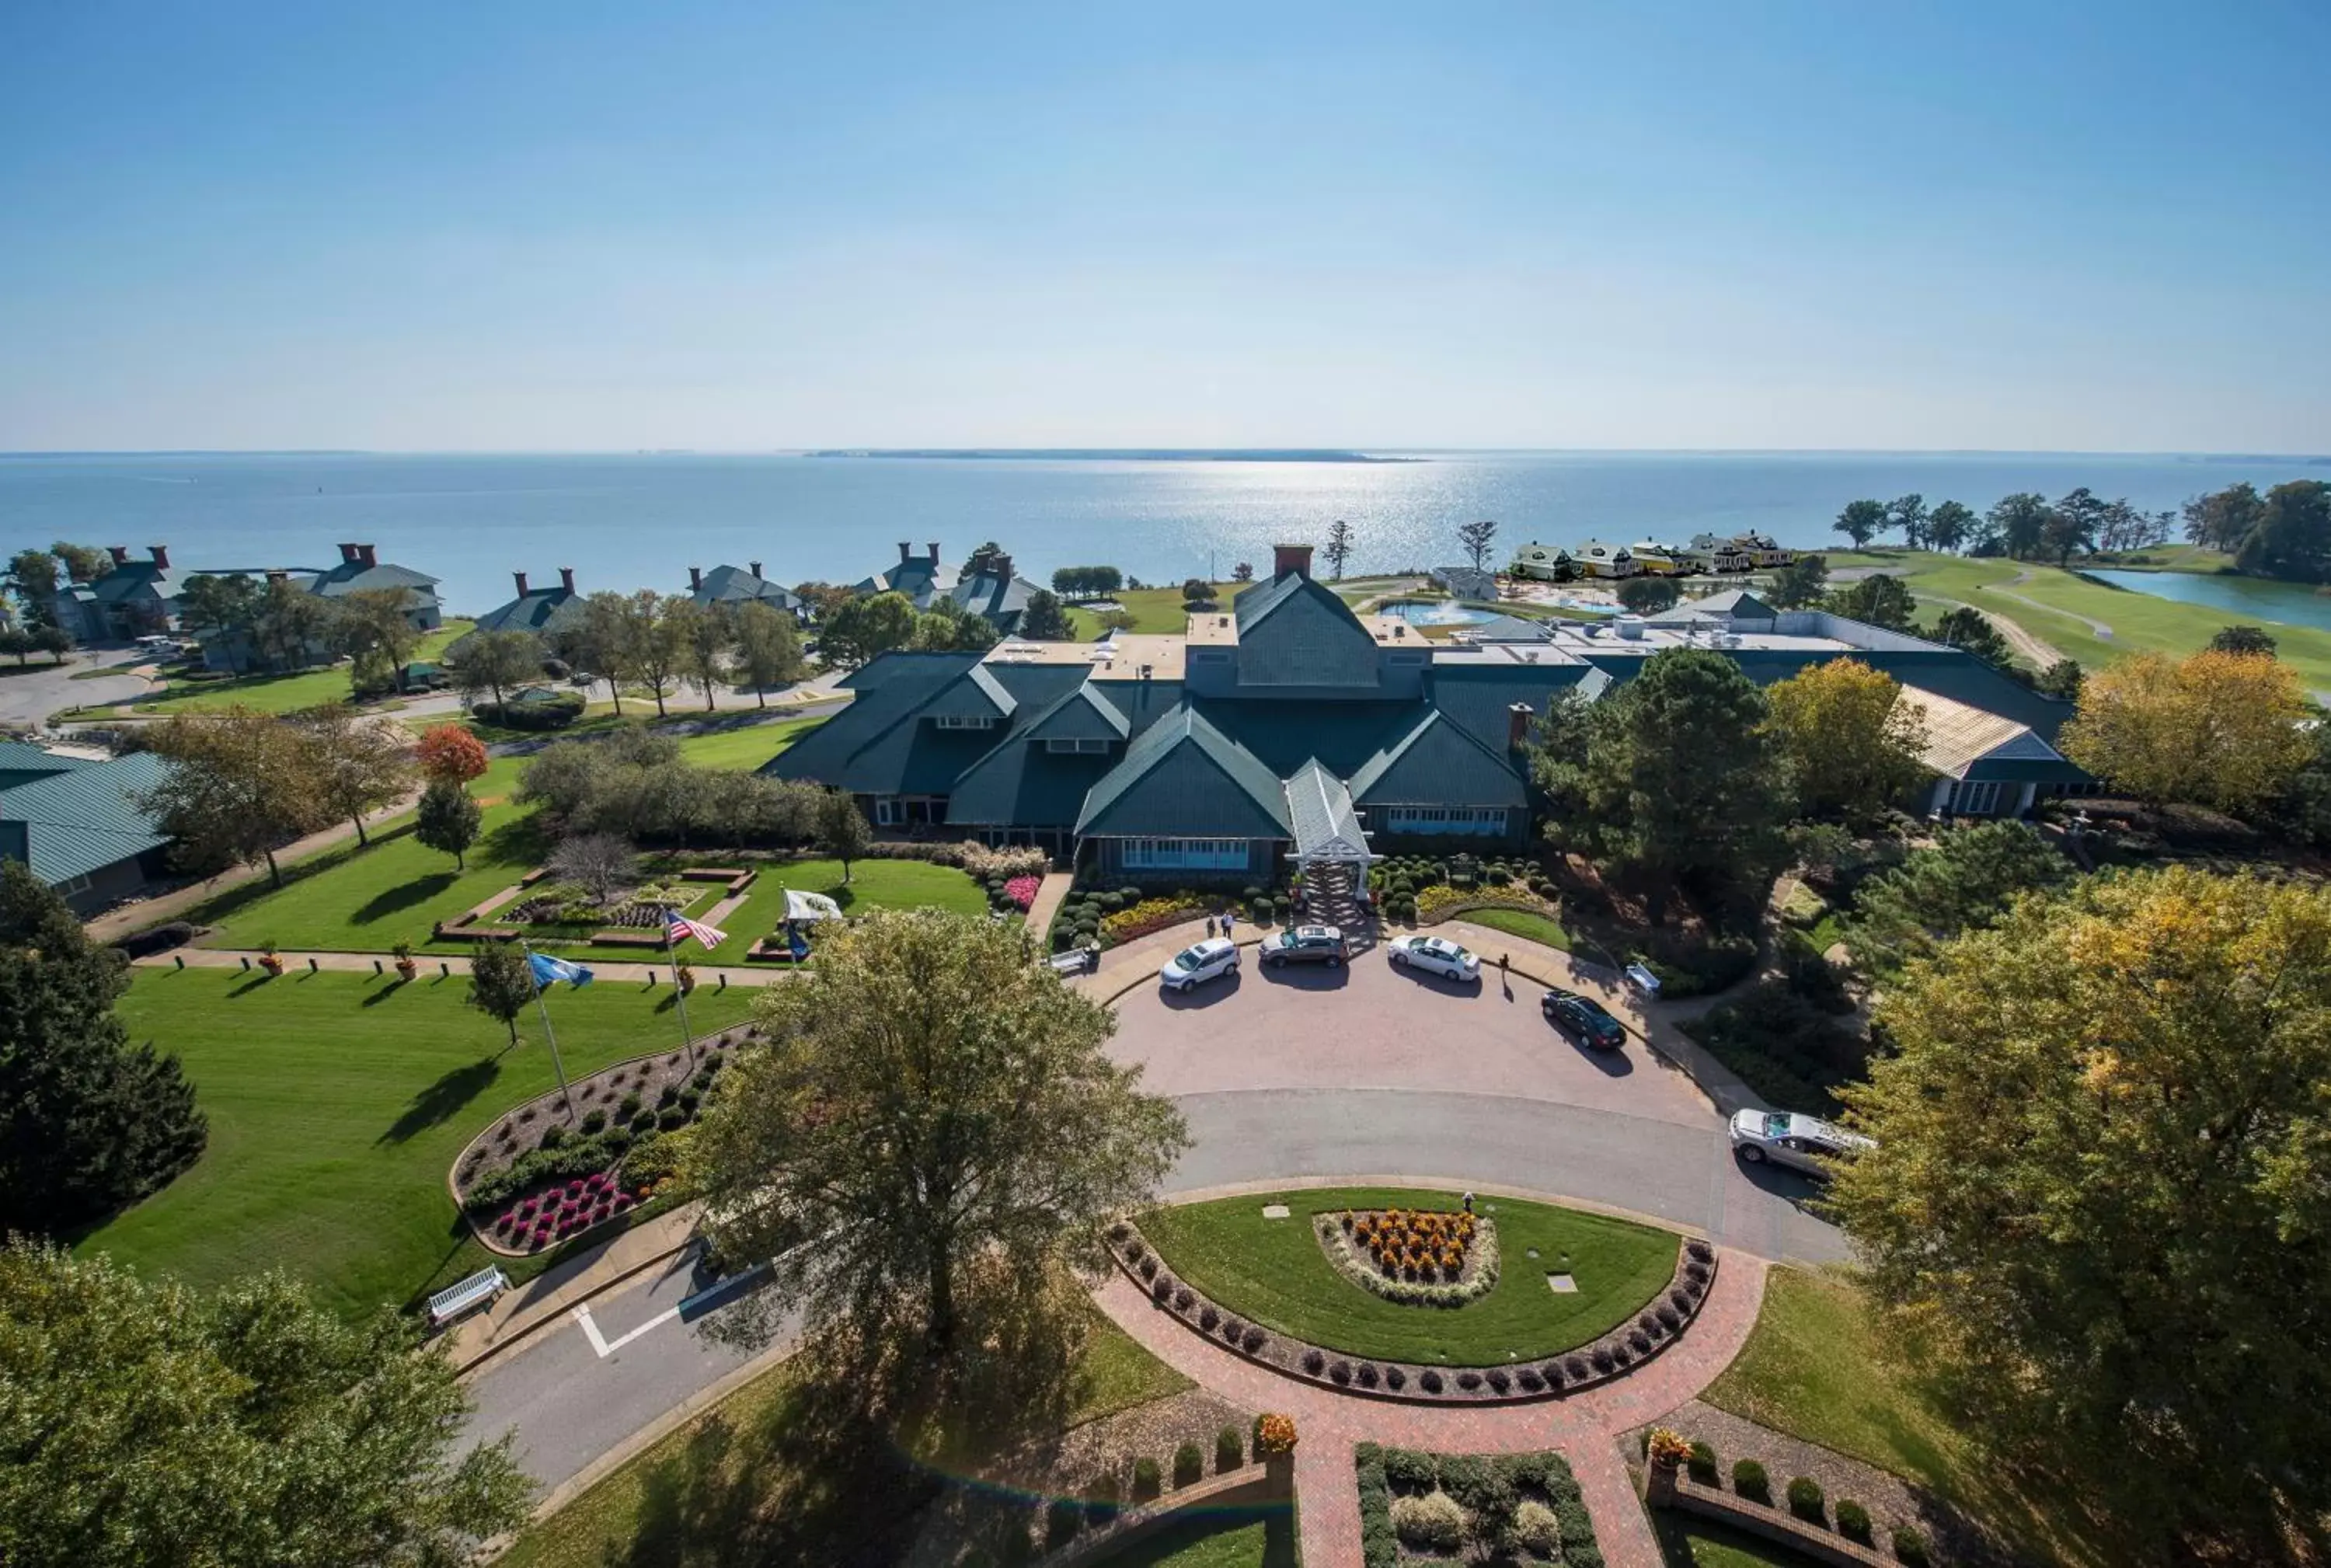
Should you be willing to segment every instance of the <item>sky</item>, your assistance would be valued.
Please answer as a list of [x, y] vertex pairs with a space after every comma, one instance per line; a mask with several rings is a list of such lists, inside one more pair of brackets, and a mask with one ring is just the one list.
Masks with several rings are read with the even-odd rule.
[[576, 0], [379, 5], [22, 0], [0, 7], [0, 451], [356, 448], [433, 451], [766, 451], [842, 445], [1950, 449], [2331, 453], [2331, 6], [2316, 0], [2179, 4], [1371, 5], [770, 5]]

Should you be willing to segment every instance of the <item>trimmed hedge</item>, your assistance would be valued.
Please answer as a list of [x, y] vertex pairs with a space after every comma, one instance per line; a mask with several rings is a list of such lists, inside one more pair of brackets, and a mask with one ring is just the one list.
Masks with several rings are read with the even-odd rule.
[[1733, 1489], [1736, 1494], [1755, 1502], [1770, 1504], [1771, 1497], [1768, 1476], [1764, 1467], [1755, 1459], [1745, 1459], [1736, 1462], [1732, 1474]]
[[564, 728], [576, 722], [585, 711], [585, 700], [580, 693], [559, 692], [546, 699], [524, 702], [481, 702], [471, 707], [471, 717], [480, 722], [514, 729], [545, 731]]

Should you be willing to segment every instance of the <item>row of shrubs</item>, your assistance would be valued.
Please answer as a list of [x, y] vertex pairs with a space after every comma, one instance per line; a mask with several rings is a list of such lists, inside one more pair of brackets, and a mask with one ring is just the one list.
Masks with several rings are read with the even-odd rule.
[[1483, 1456], [1450, 1456], [1360, 1443], [1355, 1449], [1365, 1568], [1397, 1568], [1403, 1545], [1423, 1554], [1442, 1555], [1467, 1551], [1498, 1561], [1520, 1553], [1569, 1568], [1602, 1568], [1603, 1560], [1577, 1482], [1564, 1459], [1552, 1452]]
[[541, 696], [524, 701], [481, 701], [471, 706], [471, 716], [479, 722], [515, 729], [547, 732], [566, 727], [579, 720], [585, 708], [585, 699], [581, 693], [567, 691]]
[[[463, 1206], [472, 1213], [489, 1213], [537, 1183], [605, 1172], [640, 1144], [661, 1133], [675, 1132], [694, 1121], [726, 1059], [717, 1053], [709, 1057], [686, 1085], [665, 1084], [653, 1108], [646, 1106], [638, 1091], [626, 1093], [612, 1110], [595, 1107], [585, 1112], [574, 1130], [555, 1120], [543, 1128], [533, 1149], [518, 1154], [509, 1165], [471, 1181], [463, 1194]], [[516, 1146], [521, 1126], [532, 1117], [530, 1108], [502, 1126], [497, 1151], [506, 1153]]]
[[957, 868], [983, 881], [991, 877], [1042, 876], [1051, 867], [1050, 852], [1033, 846], [990, 847], [971, 840], [956, 842], [878, 840], [861, 852], [861, 859], [916, 860]]
[[[1043, 1544], [1048, 1551], [1062, 1547], [1086, 1527], [1100, 1528], [1113, 1523], [1126, 1499], [1137, 1506], [1157, 1499], [1166, 1488], [1167, 1471], [1155, 1458], [1143, 1456], [1132, 1462], [1128, 1488], [1114, 1468], [1093, 1478], [1082, 1489], [1082, 1497], [1054, 1499], [1044, 1507]], [[1225, 1425], [1215, 1434], [1214, 1464], [1216, 1475], [1231, 1474], [1246, 1464], [1249, 1443], [1236, 1425]], [[1171, 1487], [1178, 1491], [1204, 1478], [1204, 1456], [1200, 1444], [1187, 1440], [1177, 1446], [1170, 1465]]]
[[[1806, 1523], [1826, 1528], [1832, 1523], [1822, 1487], [1810, 1477], [1799, 1476], [1789, 1481], [1784, 1494], [1790, 1514]], [[1755, 1459], [1741, 1459], [1731, 1467], [1731, 1488], [1737, 1497], [1761, 1505], [1773, 1506], [1770, 1478], [1765, 1468]], [[1874, 1545], [1873, 1523], [1866, 1507], [1855, 1499], [1839, 1498], [1834, 1508], [1834, 1527], [1838, 1534], [1862, 1545]], [[1713, 1447], [1703, 1440], [1693, 1440], [1685, 1468], [1694, 1482], [1711, 1488], [1721, 1488], [1719, 1458]], [[1890, 1542], [1896, 1558], [1911, 1568], [1925, 1568], [1931, 1559], [1924, 1535], [1915, 1528], [1903, 1525], [1893, 1529]]]

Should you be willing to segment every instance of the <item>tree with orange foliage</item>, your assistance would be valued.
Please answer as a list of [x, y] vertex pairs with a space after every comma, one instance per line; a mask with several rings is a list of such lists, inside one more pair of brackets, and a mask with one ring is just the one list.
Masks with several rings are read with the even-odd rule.
[[2154, 652], [2124, 659], [2088, 679], [2082, 687], [2077, 715], [2062, 730], [2058, 746], [2069, 758], [2118, 789], [2155, 803], [2191, 803], [2240, 814], [2283, 794], [2312, 753], [2307, 723], [2313, 714], [2297, 672], [2270, 655], [2205, 650], [2179, 661]]
[[448, 724], [433, 727], [423, 735], [417, 746], [417, 760], [423, 775], [432, 780], [442, 780], [461, 786], [484, 774], [490, 763], [484, 745], [466, 727]]

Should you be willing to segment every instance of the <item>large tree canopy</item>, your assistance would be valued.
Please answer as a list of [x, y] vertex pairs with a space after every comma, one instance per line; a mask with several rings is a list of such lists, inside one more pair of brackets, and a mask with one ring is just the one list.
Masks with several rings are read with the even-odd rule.
[[281, 885], [273, 851], [291, 839], [326, 825], [334, 816], [316, 755], [300, 727], [274, 715], [238, 707], [223, 711], [180, 714], [142, 731], [150, 749], [175, 764], [155, 788], [141, 794], [138, 803], [155, 815], [176, 842], [176, 856], [188, 870], [211, 870], [228, 863], [267, 863], [272, 881]]
[[2313, 751], [2307, 726], [2312, 711], [2295, 670], [2270, 657], [2205, 650], [2179, 662], [2151, 652], [2121, 660], [2082, 683], [2077, 715], [2062, 730], [2058, 746], [2067, 756], [2114, 786], [2150, 801], [2193, 803], [2240, 813], [2282, 795]]
[[2091, 879], [2060, 898], [2021, 903], [1994, 928], [1962, 936], [1888, 993], [1877, 1012], [1898, 1052], [1874, 1061], [1869, 1084], [1844, 1091], [1854, 1121], [1878, 1143], [1842, 1171], [1831, 1195], [1879, 1304], [1986, 1438], [2003, 1452], [2055, 1473], [2100, 1502], [2148, 1549], [2175, 1535], [2218, 1543], [2229, 1562], [2284, 1561], [2282, 1527], [2312, 1530], [2331, 1497], [2331, 890], [2179, 870]]
[[756, 1009], [768, 1044], [744, 1051], [722, 1078], [694, 1139], [688, 1178], [707, 1202], [708, 1230], [724, 1255], [766, 1259], [799, 1247], [747, 1309], [741, 1331], [767, 1330], [774, 1311], [803, 1307], [813, 1327], [845, 1322], [862, 1333], [920, 1333], [941, 1355], [956, 1349], [958, 1292], [983, 1255], [1032, 1278], [1063, 1259], [1096, 1262], [1101, 1221], [1146, 1201], [1188, 1139], [1172, 1102], [1139, 1090], [1140, 1069], [1118, 1066], [1103, 1050], [1113, 1016], [1026, 955], [1020, 929], [925, 910], [877, 912], [821, 942], [813, 974], [765, 993]]
[[442, 1356], [414, 1353], [412, 1333], [389, 1308], [360, 1326], [338, 1321], [285, 1276], [270, 1276], [205, 1295], [174, 1282], [150, 1283], [101, 1258], [77, 1260], [44, 1247], [0, 1247], [0, 1560], [18, 1568], [150, 1568], [162, 1563], [226, 1568], [450, 1568], [468, 1561], [472, 1543], [520, 1523], [530, 1484], [513, 1464], [507, 1439], [454, 1459], [467, 1400]]
[[62, 1234], [154, 1192], [195, 1162], [206, 1142], [206, 1126], [175, 1057], [157, 1056], [151, 1044], [132, 1049], [112, 1005], [129, 983], [126, 968], [111, 951], [92, 947], [64, 901], [18, 861], [0, 859], [0, 1237], [11, 1231]]
[[1920, 780], [1929, 775], [1921, 760], [1926, 731], [1917, 711], [1900, 701], [1901, 684], [1892, 677], [1857, 660], [1842, 659], [1810, 666], [1767, 689], [1772, 730], [1795, 783], [1801, 809], [1808, 815], [1840, 814], [1866, 817], [1897, 803]]
[[1913, 851], [1900, 864], [1874, 877], [1857, 892], [1846, 939], [1859, 962], [1881, 973], [1894, 970], [1912, 957], [1930, 955], [1938, 944], [1998, 918], [2019, 893], [2057, 887], [2071, 878], [2075, 868], [2027, 823], [2010, 820], [1943, 830], [1931, 846]]

